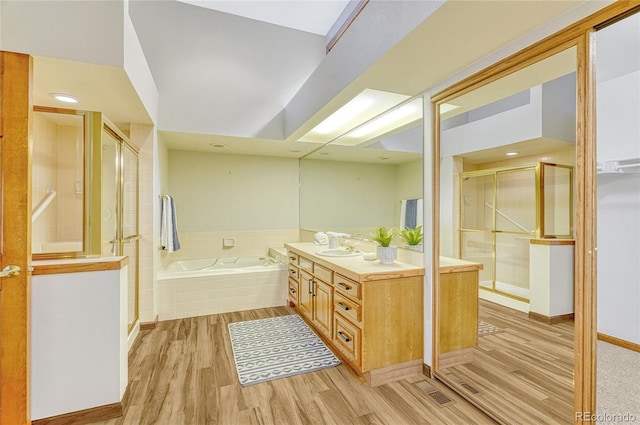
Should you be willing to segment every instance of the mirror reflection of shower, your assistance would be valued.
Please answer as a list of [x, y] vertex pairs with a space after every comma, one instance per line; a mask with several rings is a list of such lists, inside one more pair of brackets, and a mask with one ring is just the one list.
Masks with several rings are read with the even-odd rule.
[[49, 111], [45, 108], [35, 108], [34, 114], [33, 137], [32, 186], [32, 250], [34, 254], [70, 253], [83, 251], [84, 197], [84, 166], [85, 144], [84, 115], [71, 111]]

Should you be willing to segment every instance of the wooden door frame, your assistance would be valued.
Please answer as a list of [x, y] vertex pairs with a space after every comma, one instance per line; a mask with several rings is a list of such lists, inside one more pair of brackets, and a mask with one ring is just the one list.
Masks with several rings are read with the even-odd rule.
[[[594, 28], [628, 14], [640, 5], [639, 1], [618, 1], [552, 35], [432, 96], [432, 153], [433, 229], [432, 264], [439, 265], [440, 223], [440, 139], [439, 110], [438, 105], [490, 83], [568, 48], [576, 46], [577, 52], [577, 106], [575, 220], [574, 236], [576, 240], [574, 273], [575, 289], [574, 398], [574, 424], [591, 422], [591, 415], [596, 414], [596, 372], [595, 368], [597, 332], [596, 313], [596, 215], [595, 106], [594, 52], [593, 40]], [[433, 348], [432, 366], [434, 371], [438, 371], [439, 308], [438, 304], [439, 268], [434, 266], [432, 272], [433, 294], [432, 298], [433, 318], [432, 344]]]
[[30, 303], [31, 225], [31, 142], [32, 114], [32, 58], [27, 55], [0, 51], [0, 109], [2, 195], [2, 262], [1, 267], [11, 264], [18, 265], [22, 271], [18, 277], [2, 279], [2, 291], [0, 312], [0, 425], [14, 425], [30, 424], [29, 382], [30, 378], [30, 323]]

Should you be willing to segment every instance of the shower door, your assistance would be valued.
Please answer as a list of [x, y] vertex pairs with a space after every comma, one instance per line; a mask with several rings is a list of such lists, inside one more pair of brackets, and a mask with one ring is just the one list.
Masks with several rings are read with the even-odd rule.
[[483, 264], [479, 279], [480, 288], [526, 301], [529, 297], [529, 240], [536, 235], [537, 221], [536, 165], [519, 168], [498, 170], [488, 170], [464, 173], [461, 180], [460, 258]]
[[138, 215], [139, 169], [137, 151], [127, 143], [125, 139], [105, 125], [103, 132], [102, 163], [102, 256], [128, 256], [127, 311], [128, 328], [130, 333], [138, 319], [139, 291], [139, 250]]

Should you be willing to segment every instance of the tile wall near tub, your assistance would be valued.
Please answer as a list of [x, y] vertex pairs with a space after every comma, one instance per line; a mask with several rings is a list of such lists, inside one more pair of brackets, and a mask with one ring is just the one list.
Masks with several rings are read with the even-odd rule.
[[[270, 247], [283, 247], [284, 243], [295, 242], [299, 241], [300, 235], [299, 229], [234, 231], [206, 232], [179, 232], [179, 238], [181, 245], [181, 250], [171, 253], [162, 252], [162, 263], [165, 264], [171, 261], [188, 258], [243, 256], [266, 256]], [[231, 248], [223, 248], [223, 238], [235, 238], [235, 246]]]

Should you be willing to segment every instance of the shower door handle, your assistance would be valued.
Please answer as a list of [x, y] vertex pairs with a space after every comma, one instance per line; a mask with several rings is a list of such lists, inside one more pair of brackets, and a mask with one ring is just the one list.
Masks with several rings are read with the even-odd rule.
[[11, 278], [19, 276], [21, 273], [21, 269], [19, 266], [15, 265], [8, 265], [1, 271], [0, 272], [0, 278]]

